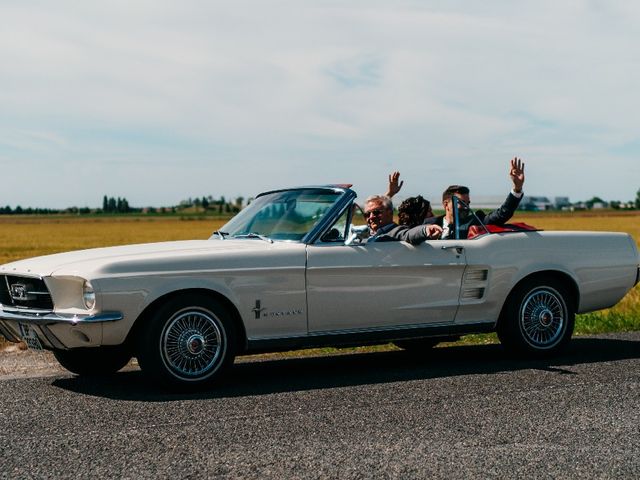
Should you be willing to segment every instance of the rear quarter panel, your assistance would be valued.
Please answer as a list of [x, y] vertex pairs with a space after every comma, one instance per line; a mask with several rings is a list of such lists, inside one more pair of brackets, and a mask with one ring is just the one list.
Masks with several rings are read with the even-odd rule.
[[494, 234], [463, 241], [469, 270], [484, 268], [488, 271], [484, 298], [466, 301], [462, 299], [455, 323], [462, 323], [492, 319], [496, 321], [508, 295], [521, 280], [535, 273], [549, 271], [561, 272], [572, 278], [579, 290], [577, 313], [581, 313], [606, 308], [616, 304], [633, 287], [638, 265], [638, 251], [630, 235], [621, 233], [585, 232], [548, 232], [543, 231]]

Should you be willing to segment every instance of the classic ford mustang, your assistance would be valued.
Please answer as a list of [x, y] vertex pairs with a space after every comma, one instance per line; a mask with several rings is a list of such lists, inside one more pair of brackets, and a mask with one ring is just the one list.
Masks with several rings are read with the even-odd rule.
[[46, 256], [0, 266], [0, 332], [11, 341], [24, 340], [31, 348], [50, 349], [65, 368], [81, 376], [119, 371], [134, 355], [143, 371], [165, 386], [189, 387], [209, 384], [219, 378], [239, 354], [311, 347], [393, 342], [406, 349], [425, 349], [440, 341], [469, 333], [497, 331], [502, 344], [511, 351], [532, 355], [558, 353], [571, 339], [575, 314], [613, 306], [638, 282], [639, 258], [634, 240], [624, 233], [517, 231], [493, 233], [486, 229], [470, 240], [432, 240], [416, 246], [403, 242], [365, 242], [366, 230], [352, 225], [357, 217], [356, 194], [348, 184], [287, 189], [263, 193], [209, 239], [94, 249]]

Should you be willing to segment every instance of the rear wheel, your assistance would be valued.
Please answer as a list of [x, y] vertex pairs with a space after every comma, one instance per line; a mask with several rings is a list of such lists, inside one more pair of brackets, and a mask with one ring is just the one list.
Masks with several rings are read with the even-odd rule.
[[102, 346], [104, 347], [84, 348], [79, 348], [67, 350], [56, 350], [53, 352], [56, 359], [64, 368], [75, 374], [84, 376], [95, 375], [105, 375], [117, 372], [127, 364], [132, 356], [131, 352], [127, 349], [121, 346]]
[[524, 282], [515, 289], [509, 297], [498, 326], [498, 335], [501, 342], [508, 350], [515, 353], [542, 356], [555, 354], [566, 347], [572, 336], [575, 319], [575, 314], [569, 293], [562, 283], [554, 279], [532, 279]]
[[214, 300], [198, 294], [186, 294], [169, 301], [159, 308], [149, 320], [138, 339], [138, 361], [142, 370], [156, 380], [169, 387], [186, 389], [200, 387], [211, 383], [220, 378], [232, 363], [235, 356], [236, 336], [233, 321], [224, 307]]

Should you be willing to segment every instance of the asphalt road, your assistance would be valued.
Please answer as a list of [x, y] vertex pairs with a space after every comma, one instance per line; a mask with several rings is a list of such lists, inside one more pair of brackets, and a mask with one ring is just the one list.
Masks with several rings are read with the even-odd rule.
[[133, 370], [98, 379], [81, 379], [59, 372], [39, 373], [35, 376], [0, 376], [0, 475], [4, 478], [77, 477], [160, 478], [515, 478], [640, 478], [640, 333], [574, 339], [566, 355], [551, 361], [520, 361], [506, 358], [497, 345], [439, 348], [420, 359], [400, 351], [247, 362], [235, 365], [230, 379], [217, 389], [197, 394], [167, 394], [146, 383], [139, 371]]

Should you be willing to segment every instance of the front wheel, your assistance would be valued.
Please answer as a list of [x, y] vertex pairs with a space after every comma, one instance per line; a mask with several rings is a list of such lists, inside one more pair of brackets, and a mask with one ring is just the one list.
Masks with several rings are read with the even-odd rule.
[[508, 299], [498, 325], [498, 337], [507, 350], [519, 354], [526, 354], [536, 356], [544, 356], [556, 354], [566, 347], [572, 336], [575, 319], [575, 313], [568, 290], [558, 281], [553, 279], [537, 279], [524, 282], [515, 289]]
[[143, 372], [150, 375], [153, 379], [168, 387], [185, 389], [196, 388], [207, 385], [220, 378], [225, 371], [233, 362], [235, 355], [236, 337], [234, 324], [226, 309], [213, 299], [198, 294], [187, 294], [172, 299], [160, 307], [149, 320], [138, 339], [138, 361]]
[[122, 346], [101, 346], [103, 347], [85, 348], [79, 348], [67, 350], [54, 350], [54, 355], [56, 359], [63, 367], [71, 372], [81, 376], [104, 375], [115, 373], [126, 365], [132, 357], [131, 351]]

